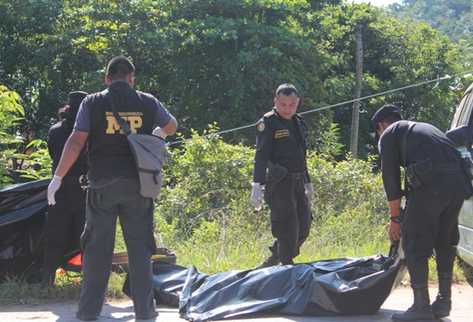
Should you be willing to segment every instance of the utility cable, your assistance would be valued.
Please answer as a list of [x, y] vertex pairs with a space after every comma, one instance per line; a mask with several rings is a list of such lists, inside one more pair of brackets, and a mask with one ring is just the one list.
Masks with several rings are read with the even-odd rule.
[[[460, 73], [453, 75], [447, 75], [433, 79], [412, 84], [397, 88], [384, 91], [361, 97], [358, 99], [354, 99], [348, 100], [341, 102], [312, 109], [300, 113], [298, 114], [303, 115], [322, 111], [356, 102], [357, 101], [362, 101], [376, 97], [382, 96], [393, 93], [403, 91], [407, 89], [415, 88], [433, 83], [438, 83], [450, 79], [460, 77], [465, 77], [473, 75], [473, 71], [468, 72]], [[241, 130], [256, 126], [257, 122], [249, 124], [224, 130], [202, 136], [205, 137], [216, 136]], [[167, 144], [171, 146], [193, 139], [191, 138], [181, 138]]]

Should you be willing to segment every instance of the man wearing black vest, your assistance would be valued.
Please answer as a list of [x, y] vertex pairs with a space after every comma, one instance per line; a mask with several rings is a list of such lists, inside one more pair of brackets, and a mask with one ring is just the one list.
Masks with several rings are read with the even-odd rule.
[[152, 319], [158, 315], [154, 308], [151, 262], [151, 256], [155, 247], [153, 233], [153, 199], [140, 196], [138, 174], [127, 139], [114, 116], [110, 103], [112, 99], [119, 115], [129, 124], [132, 133], [152, 134], [154, 128], [159, 127], [159, 133], [163, 136], [175, 134], [177, 124], [175, 119], [153, 95], [133, 90], [135, 66], [125, 57], [119, 56], [112, 59], [107, 66], [105, 82], [109, 86], [106, 90], [87, 96], [81, 104], [73, 132], [67, 142], [53, 179], [48, 188], [48, 203], [55, 204], [54, 196], [63, 179], [87, 141], [88, 146], [90, 187], [87, 194], [86, 223], [82, 239], [84, 253], [83, 262], [83, 280], [77, 315], [80, 320], [89, 321], [96, 320], [101, 312], [109, 277], [113, 252], [117, 215], [119, 218], [128, 252], [131, 292], [136, 319]]
[[[458, 218], [464, 199], [471, 195], [471, 185], [464, 172], [460, 156], [453, 143], [442, 131], [427, 123], [403, 121], [399, 109], [392, 105], [385, 105], [376, 112], [372, 118], [373, 125], [379, 138], [378, 146], [381, 160], [382, 177], [391, 215], [389, 234], [391, 240], [396, 241], [402, 237], [402, 245], [414, 295], [414, 305], [404, 313], [392, 315], [393, 321], [432, 321], [449, 315], [451, 308], [451, 291], [452, 273], [455, 254], [455, 246], [459, 242]], [[428, 291], [428, 260], [435, 249], [437, 269], [439, 280], [439, 294], [431, 306]], [[401, 223], [399, 217], [401, 210], [401, 177], [400, 167], [404, 167], [407, 179], [405, 216]]]
[[299, 254], [300, 247], [309, 235], [312, 218], [310, 207], [310, 200], [313, 193], [313, 188], [308, 173], [306, 160], [307, 138], [307, 130], [304, 120], [296, 112], [300, 102], [299, 93], [293, 84], [282, 84], [277, 88], [274, 99], [274, 108], [260, 119], [256, 126], [257, 136], [254, 171], [251, 198], [251, 202], [257, 209], [262, 207], [263, 195], [271, 210], [271, 228], [273, 236], [277, 239], [270, 248], [271, 254], [259, 267], [265, 267], [280, 264], [284, 265], [293, 264], [293, 258]]

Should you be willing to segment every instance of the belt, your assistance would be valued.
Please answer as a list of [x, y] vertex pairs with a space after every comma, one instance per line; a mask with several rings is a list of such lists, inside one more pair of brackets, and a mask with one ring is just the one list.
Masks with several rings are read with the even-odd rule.
[[290, 177], [293, 179], [298, 180], [305, 179], [305, 174], [306, 176], [305, 172], [289, 172], [288, 175]]
[[431, 160], [427, 160], [414, 163], [410, 164], [406, 169], [411, 169], [415, 171], [415, 172], [420, 171], [420, 173], [424, 173], [427, 171], [435, 173], [456, 173], [462, 171], [462, 167], [459, 162], [439, 163], [432, 162]]
[[433, 167], [433, 171], [439, 173], [447, 174], [460, 173], [462, 172], [462, 169], [460, 163], [456, 163], [450, 162], [452, 163], [446, 163], [434, 164]]

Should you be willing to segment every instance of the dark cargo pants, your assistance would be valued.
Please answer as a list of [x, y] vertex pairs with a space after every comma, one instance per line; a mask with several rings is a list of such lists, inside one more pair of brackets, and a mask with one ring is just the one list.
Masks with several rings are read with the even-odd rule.
[[79, 177], [70, 177], [66, 176], [63, 180], [62, 184], [56, 195], [56, 204], [48, 208], [45, 230], [45, 244], [42, 279], [43, 283], [48, 284], [54, 284], [55, 274], [58, 267], [63, 264], [65, 253], [80, 249], [79, 246], [80, 237], [84, 228], [85, 216], [86, 193], [81, 187], [79, 181]]
[[422, 285], [427, 283], [428, 275], [428, 259], [435, 249], [437, 268], [438, 273], [452, 273], [455, 254], [455, 246], [459, 242], [458, 219], [459, 213], [464, 201], [465, 193], [462, 184], [462, 176], [453, 175], [442, 180], [438, 178], [440, 183], [435, 186], [423, 187], [409, 191], [406, 206], [406, 217], [402, 224], [402, 245], [405, 253], [407, 265], [411, 279], [411, 283], [415, 285]]
[[83, 261], [83, 279], [79, 303], [78, 316], [83, 317], [95, 317], [100, 314], [104, 300], [109, 278], [114, 247], [117, 215], [119, 217], [128, 253], [131, 292], [136, 318], [145, 319], [152, 317], [155, 311], [153, 296], [151, 257], [155, 249], [153, 233], [153, 200], [149, 198], [143, 198], [139, 193], [139, 182], [134, 179], [118, 179], [108, 183], [98, 182], [94, 184], [97, 188], [88, 189], [87, 198], [86, 223], [82, 239], [84, 252]]
[[309, 235], [312, 217], [308, 200], [305, 194], [304, 181], [304, 174], [295, 174], [289, 173], [283, 179], [276, 183], [267, 182], [266, 200], [271, 210], [271, 228], [273, 237], [277, 239], [276, 243], [278, 256], [282, 264], [291, 264], [293, 258], [299, 255], [299, 251], [301, 246]]

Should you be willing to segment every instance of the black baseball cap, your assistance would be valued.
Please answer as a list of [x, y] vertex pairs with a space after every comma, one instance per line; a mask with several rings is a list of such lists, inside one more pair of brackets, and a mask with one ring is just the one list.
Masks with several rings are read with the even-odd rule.
[[374, 129], [376, 129], [378, 123], [381, 122], [387, 118], [391, 116], [396, 116], [400, 118], [398, 119], [402, 119], [401, 111], [400, 110], [397, 106], [390, 104], [386, 104], [377, 110], [373, 115], [371, 119], [372, 124]]
[[68, 98], [69, 112], [74, 119], [78, 111], [80, 105], [83, 100], [88, 94], [87, 92], [81, 91], [73, 91], [68, 94]]
[[288, 83], [284, 83], [284, 84], [279, 85], [276, 90], [275, 95], [277, 96], [281, 94], [284, 95], [289, 96], [293, 94], [294, 94], [299, 97], [299, 93], [295, 86], [292, 84]]
[[87, 92], [81, 91], [73, 91], [68, 94], [68, 105], [72, 106], [70, 107], [75, 107], [80, 105], [82, 101], [88, 94]]

